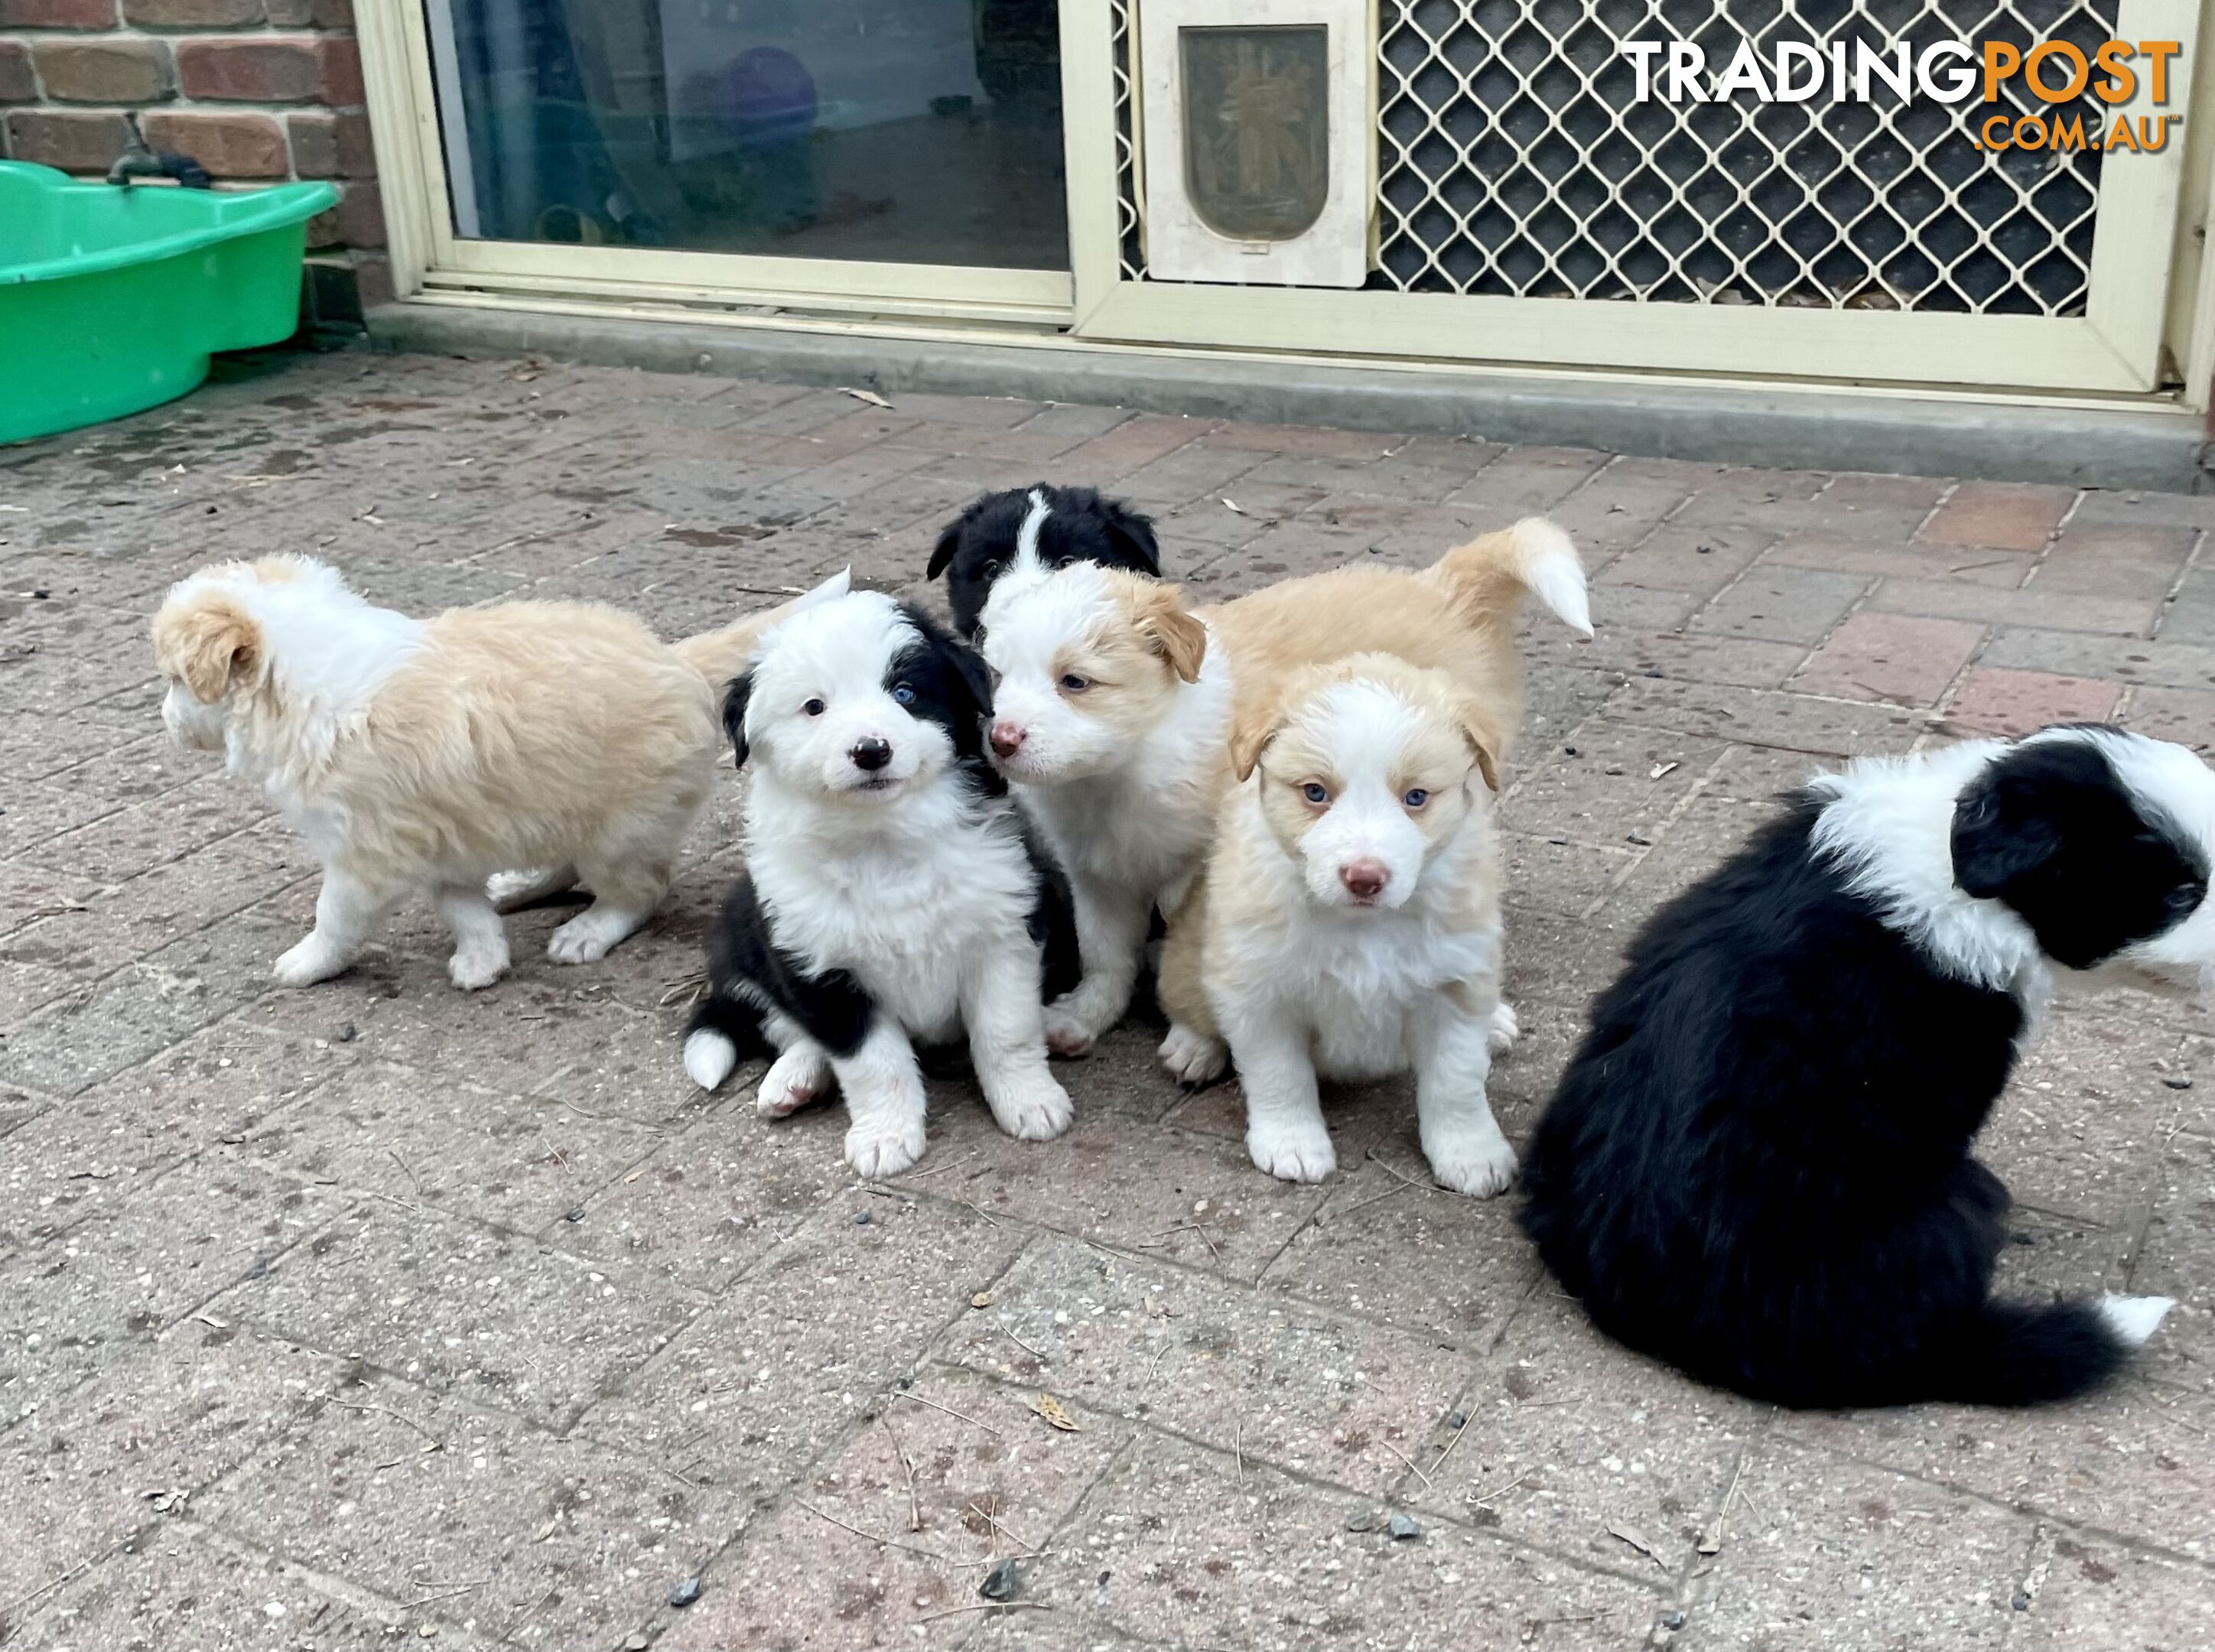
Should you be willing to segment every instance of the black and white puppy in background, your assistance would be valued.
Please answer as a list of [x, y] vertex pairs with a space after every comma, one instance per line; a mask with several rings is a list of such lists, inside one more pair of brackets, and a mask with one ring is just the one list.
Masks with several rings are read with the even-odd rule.
[[923, 614], [878, 593], [856, 593], [807, 604], [764, 636], [753, 667], [730, 686], [724, 715], [739, 765], [753, 764], [743, 820], [748, 872], [733, 885], [708, 937], [709, 990], [689, 1025], [683, 1056], [689, 1074], [705, 1089], [721, 1085], [743, 1054], [775, 1054], [757, 1099], [763, 1116], [780, 1119], [838, 1086], [849, 1112], [845, 1158], [865, 1177], [885, 1177], [909, 1168], [925, 1151], [925, 1096], [914, 1047], [966, 1038], [973, 1069], [997, 1120], [1010, 1135], [1039, 1140], [1060, 1134], [1072, 1118], [1070, 1099], [1048, 1070], [1041, 1004], [1075, 983], [1077, 958], [1067, 887], [1028, 832], [1005, 785], [982, 756], [990, 691], [982, 661]]
[[979, 498], [942, 531], [927, 566], [926, 578], [947, 577], [949, 606], [957, 633], [974, 640], [991, 588], [1003, 575], [1021, 571], [1042, 575], [1079, 561], [1158, 577], [1161, 572], [1158, 544], [1150, 519], [1089, 488], [1041, 485], [998, 492]]
[[1929, 1399], [2020, 1405], [2067, 1397], [2112, 1374], [2172, 1305], [2159, 1297], [2039, 1303], [1990, 1297], [2009, 1194], [1968, 1150], [2053, 987], [2126, 986], [2206, 996], [2215, 986], [2215, 904], [2207, 895], [2215, 844], [2215, 775], [2187, 749], [2107, 727], [2060, 726], [2014, 744], [1980, 740], [1909, 758], [1864, 760], [1812, 783], [1732, 861], [1660, 911], [1634, 943], [1623, 975], [1595, 1002], [1592, 1026], [1524, 1156], [1525, 1226], [1549, 1265], [1604, 1330], [1703, 1379], [1791, 1406], [1884, 1405]]

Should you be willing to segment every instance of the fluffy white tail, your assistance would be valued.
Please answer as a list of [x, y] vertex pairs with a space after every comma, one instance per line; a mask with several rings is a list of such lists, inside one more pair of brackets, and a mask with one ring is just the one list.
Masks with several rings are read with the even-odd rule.
[[1470, 615], [1512, 614], [1524, 593], [1533, 594], [1566, 624], [1586, 638], [1592, 635], [1586, 575], [1568, 532], [1545, 519], [1528, 517], [1505, 531], [1488, 534], [1446, 553], [1433, 568]]

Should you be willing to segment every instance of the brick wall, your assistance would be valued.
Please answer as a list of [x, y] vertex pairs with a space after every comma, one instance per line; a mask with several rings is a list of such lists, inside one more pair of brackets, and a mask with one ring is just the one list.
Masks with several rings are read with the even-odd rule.
[[331, 180], [343, 193], [340, 205], [310, 222], [304, 306], [310, 318], [325, 323], [357, 322], [363, 306], [389, 298], [392, 288], [350, 0], [0, 0], [0, 155], [86, 175], [102, 175], [129, 140], [125, 111], [137, 110], [149, 146], [193, 156], [222, 186], [295, 179]]

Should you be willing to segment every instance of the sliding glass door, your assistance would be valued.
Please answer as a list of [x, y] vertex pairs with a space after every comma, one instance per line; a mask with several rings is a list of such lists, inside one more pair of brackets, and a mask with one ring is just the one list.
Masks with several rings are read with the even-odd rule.
[[998, 271], [1065, 272], [1070, 267], [1056, 0], [426, 0], [424, 17], [452, 236], [457, 242], [642, 249]]

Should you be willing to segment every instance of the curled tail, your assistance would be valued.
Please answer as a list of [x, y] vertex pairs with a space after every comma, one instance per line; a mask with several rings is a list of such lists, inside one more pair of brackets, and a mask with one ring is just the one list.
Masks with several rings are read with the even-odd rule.
[[1534, 595], [1568, 627], [1587, 637], [1592, 635], [1586, 575], [1568, 533], [1548, 519], [1525, 517], [1505, 531], [1485, 535], [1445, 553], [1429, 570], [1451, 590], [1457, 605], [1469, 616], [1512, 616], [1525, 593]]
[[1915, 1397], [1932, 1397], [1973, 1403], [2018, 1406], [2061, 1400], [2085, 1391], [2115, 1374], [2132, 1350], [2147, 1340], [2173, 1303], [2168, 1298], [2110, 1295], [2095, 1301], [2034, 1305], [1997, 1299], [1985, 1302], [1967, 1326], [1932, 1354], [1927, 1372], [1931, 1383]]
[[764, 633], [800, 610], [816, 602], [846, 594], [851, 588], [850, 568], [844, 568], [809, 591], [773, 608], [741, 617], [725, 627], [691, 636], [672, 645], [676, 653], [702, 673], [718, 691], [731, 679], [744, 672], [752, 664], [756, 648]]

